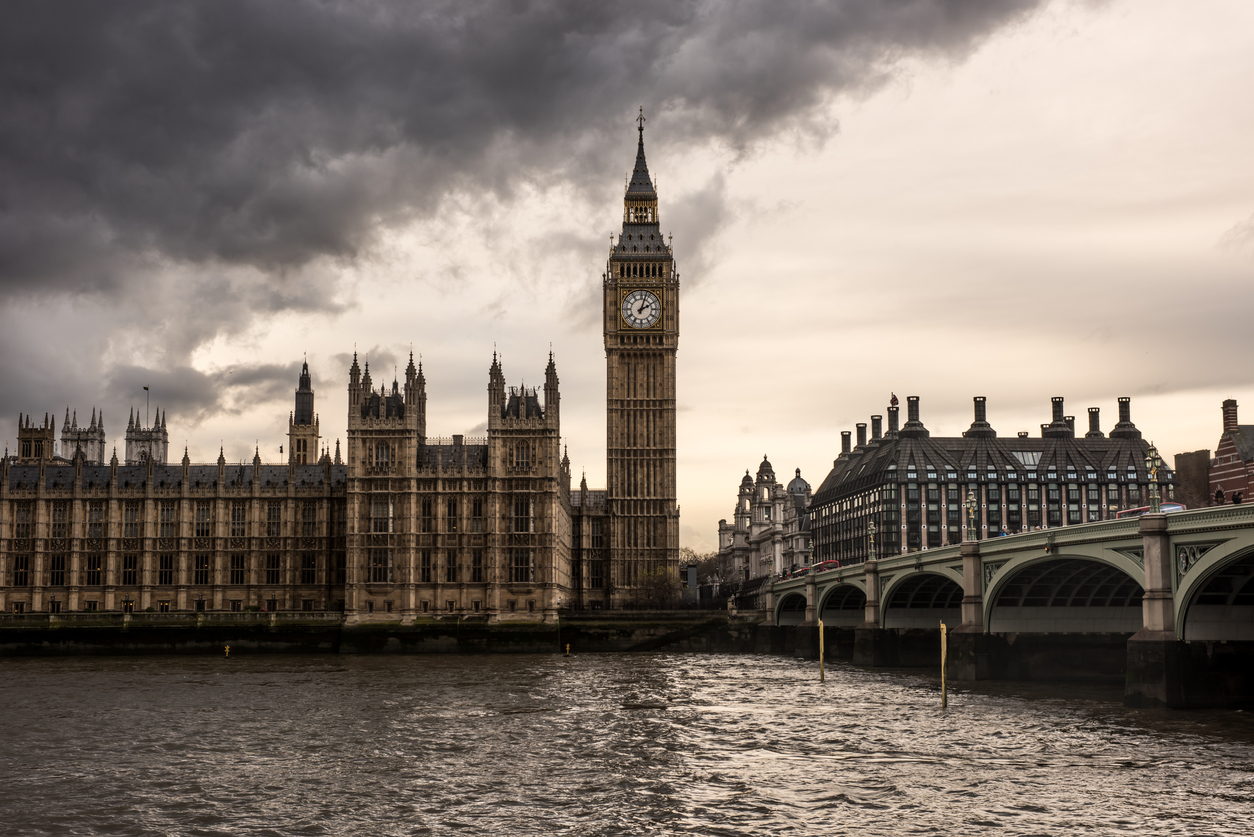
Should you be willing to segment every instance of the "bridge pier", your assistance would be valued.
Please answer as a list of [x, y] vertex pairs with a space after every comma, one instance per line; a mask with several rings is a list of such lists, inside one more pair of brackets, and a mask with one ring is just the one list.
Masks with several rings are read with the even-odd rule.
[[983, 622], [983, 570], [979, 541], [963, 541], [960, 548], [963, 564], [963, 579], [964, 595], [961, 606], [962, 620], [961, 624], [949, 632], [947, 668], [955, 681], [987, 680], [994, 677], [991, 648], [994, 638], [985, 633]]
[[767, 617], [763, 624], [769, 626], [776, 626], [775, 605], [776, 605], [773, 585], [769, 585], [766, 596], [766, 609]]
[[1186, 705], [1185, 688], [1188, 652], [1185, 643], [1176, 638], [1173, 610], [1172, 565], [1166, 514], [1148, 514], [1141, 517], [1139, 529], [1142, 539], [1144, 569], [1143, 628], [1128, 640], [1124, 705], [1130, 707], [1158, 707], [1179, 708]]
[[864, 621], [855, 628], [852, 664], [859, 666], [872, 667], [891, 666], [896, 664], [896, 637], [889, 631], [881, 627], [879, 594], [880, 590], [878, 567], [876, 560], [868, 560], [863, 564], [865, 574], [866, 594], [865, 614]]

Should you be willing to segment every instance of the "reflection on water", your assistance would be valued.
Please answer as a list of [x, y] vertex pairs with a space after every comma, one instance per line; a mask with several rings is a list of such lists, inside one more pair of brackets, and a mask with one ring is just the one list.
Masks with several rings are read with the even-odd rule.
[[941, 711], [934, 675], [831, 667], [820, 685], [814, 664], [770, 656], [626, 655], [499, 656], [0, 659], [0, 832], [7, 834], [568, 834], [572, 835], [953, 834], [1254, 834], [1254, 718], [1238, 712], [1141, 712], [1122, 709], [1119, 690], [991, 684], [951, 692], [950, 709]]

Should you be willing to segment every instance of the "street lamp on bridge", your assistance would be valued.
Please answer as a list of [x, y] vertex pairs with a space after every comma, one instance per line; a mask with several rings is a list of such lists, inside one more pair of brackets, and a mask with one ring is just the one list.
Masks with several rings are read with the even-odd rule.
[[873, 519], [868, 523], [867, 530], [869, 541], [869, 558], [874, 560], [876, 556], [875, 549], [875, 536], [877, 529]]
[[976, 540], [975, 531], [975, 521], [977, 505], [977, 501], [975, 493], [973, 489], [969, 489], [966, 502], [968, 517], [967, 538], [971, 540]]
[[1162, 464], [1162, 460], [1155, 445], [1151, 442], [1146, 452], [1145, 464], [1149, 480], [1150, 506], [1150, 513], [1157, 514], [1161, 512], [1161, 505], [1159, 491], [1158, 471]]

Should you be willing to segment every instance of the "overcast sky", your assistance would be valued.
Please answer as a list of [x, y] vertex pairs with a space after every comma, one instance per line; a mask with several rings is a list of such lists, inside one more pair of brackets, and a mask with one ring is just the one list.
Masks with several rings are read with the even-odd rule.
[[510, 385], [541, 383], [550, 344], [558, 364], [571, 462], [597, 488], [604, 483], [605, 398], [599, 283], [635, 151], [637, 107], [645, 107], [647, 155], [680, 267], [682, 314], [679, 360], [679, 496], [684, 546], [713, 547], [718, 519], [730, 516], [740, 475], [768, 453], [783, 483], [797, 467], [817, 488], [839, 448], [839, 432], [884, 411], [891, 393], [921, 396], [923, 422], [937, 435], [957, 435], [970, 423], [972, 395], [988, 396], [989, 420], [1002, 435], [1038, 430], [1058, 394], [1083, 427], [1089, 406], [1101, 406], [1108, 431], [1121, 395], [1132, 396], [1133, 421], [1168, 454], [1216, 445], [1223, 398], [1236, 397], [1254, 423], [1254, 156], [1254, 5], [1244, 0], [1041, 0], [778, 2], [328, 2], [7, 3], [0, 45], [0, 339], [5, 361], [0, 407], [12, 446], [18, 413], [104, 410], [110, 439], [121, 447], [129, 406], [143, 410], [144, 384], [167, 414], [173, 460], [188, 446], [194, 460], [279, 458], [301, 357], [308, 354], [325, 439], [345, 437], [347, 367], [356, 348], [380, 382], [412, 347], [428, 380], [428, 433], [477, 435], [485, 430], [487, 372], [495, 346]]

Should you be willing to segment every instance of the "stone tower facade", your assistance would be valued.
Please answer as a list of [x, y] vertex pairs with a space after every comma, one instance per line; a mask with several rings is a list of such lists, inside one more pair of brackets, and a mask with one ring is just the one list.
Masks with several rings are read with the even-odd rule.
[[640, 116], [637, 158], [625, 195], [621, 234], [611, 248], [603, 285], [604, 339], [607, 362], [607, 496], [610, 518], [610, 562], [615, 601], [622, 601], [639, 582], [642, 573], [663, 569], [677, 572], [679, 540], [676, 480], [676, 360], [679, 330], [679, 282], [671, 246], [662, 237], [657, 194], [648, 170], [643, 143], [644, 116]]
[[167, 464], [168, 444], [168, 435], [164, 410], [158, 410], [153, 425], [149, 427], [143, 427], [132, 409], [128, 424], [125, 439], [125, 465], [141, 465], [150, 461], [157, 465]]
[[61, 433], [61, 456], [71, 460], [79, 449], [83, 452], [86, 464], [97, 465], [106, 463], [106, 435], [103, 420], [103, 410], [97, 419], [96, 411], [93, 407], [90, 424], [82, 427], [77, 426], [76, 410], [72, 417], [67, 407], [66, 417]]
[[34, 464], [51, 461], [54, 455], [55, 429], [55, 419], [46, 414], [42, 424], [34, 423], [29, 415], [19, 416], [17, 464]]
[[367, 360], [363, 374], [355, 353], [349, 376], [348, 406], [347, 557], [345, 596], [346, 612], [373, 610], [375, 597], [412, 612], [412, 577], [403, 570], [413, 564], [416, 542], [413, 523], [416, 517], [414, 490], [417, 476], [418, 447], [425, 437], [425, 382], [410, 357], [403, 394], [394, 379], [390, 393], [385, 385], [375, 392]]
[[488, 375], [487, 438], [427, 438], [425, 378], [410, 358], [403, 391], [397, 382], [374, 392], [367, 367], [363, 375], [355, 361], [350, 371], [346, 509], [347, 541], [345, 608], [349, 621], [363, 621], [476, 615], [489, 621], [556, 619], [557, 609], [570, 603], [570, 470], [560, 447], [560, 395], [555, 363], [550, 355], [543, 390], [507, 387], [499, 359], [494, 356]]
[[314, 413], [314, 392], [312, 388], [307, 361], [302, 364], [302, 370], [298, 380], [298, 387], [295, 393], [295, 410], [289, 415], [289, 465], [312, 464], [318, 461], [320, 436], [318, 416]]

